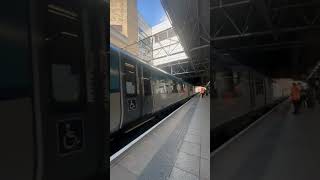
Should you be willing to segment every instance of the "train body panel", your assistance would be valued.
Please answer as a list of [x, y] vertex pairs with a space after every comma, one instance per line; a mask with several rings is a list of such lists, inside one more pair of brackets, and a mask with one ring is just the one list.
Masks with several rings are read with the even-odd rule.
[[120, 57], [121, 66], [120, 68], [121, 72], [122, 90], [123, 88], [122, 101], [123, 105], [122, 107], [123, 113], [124, 111], [121, 126], [120, 128], [125, 125], [131, 123], [140, 117], [141, 117], [143, 105], [142, 107], [142, 97], [139, 76], [141, 73], [139, 66], [139, 63], [135, 62], [136, 61], [132, 58], [126, 55], [121, 54]]
[[229, 65], [227, 66], [217, 66], [216, 70], [214, 68], [213, 89], [212, 93], [213, 99], [212, 103], [213, 107], [213, 116], [214, 120], [211, 124], [211, 130], [226, 123], [242, 116], [252, 111], [256, 110], [269, 104], [284, 96], [274, 96], [274, 88], [275, 84], [273, 80], [247, 67], [239, 65], [233, 66]]
[[110, 107], [110, 133], [116, 132], [120, 128], [121, 116], [121, 108], [120, 93], [110, 93], [110, 102], [112, 102], [111, 106]]
[[119, 70], [120, 65], [118, 53], [114, 52], [116, 51], [111, 51], [110, 56], [110, 103], [111, 101], [110, 108], [110, 118], [110, 133], [116, 132], [120, 128], [121, 118], [121, 93], [120, 74], [120, 68]]
[[145, 118], [163, 110], [172, 105], [193, 95], [194, 91], [193, 86], [181, 80], [145, 63], [121, 50], [111, 46], [110, 51], [111, 49], [110, 84], [111, 91], [110, 104], [110, 130], [111, 134], [123, 129], [127, 128], [133, 124], [143, 122]]
[[231, 73], [221, 72], [216, 72], [215, 75], [214, 88], [213, 86], [214, 91], [212, 104], [213, 106], [213, 113], [214, 121], [211, 126], [215, 127], [243, 114], [245, 112], [249, 112], [252, 106], [252, 102], [250, 101], [252, 92], [250, 88], [249, 73], [245, 72], [241, 75], [240, 79], [236, 79], [235, 83], [232, 78]]

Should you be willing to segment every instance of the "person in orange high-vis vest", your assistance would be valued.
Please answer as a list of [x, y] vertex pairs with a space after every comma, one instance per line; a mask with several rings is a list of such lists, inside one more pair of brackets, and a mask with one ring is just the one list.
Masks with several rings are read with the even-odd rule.
[[296, 114], [298, 113], [300, 101], [300, 89], [297, 85], [296, 83], [292, 83], [291, 94], [291, 96], [290, 97], [294, 107], [294, 112], [292, 113]]
[[201, 86], [200, 93], [202, 98], [203, 98], [205, 91], [206, 90], [202, 87]]

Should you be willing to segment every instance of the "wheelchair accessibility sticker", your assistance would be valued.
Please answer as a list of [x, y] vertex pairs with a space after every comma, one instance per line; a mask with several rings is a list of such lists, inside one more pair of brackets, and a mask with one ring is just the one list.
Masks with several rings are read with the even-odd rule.
[[131, 111], [136, 109], [136, 99], [129, 99], [127, 100], [128, 106], [128, 110]]
[[73, 153], [71, 152], [82, 150], [84, 144], [83, 129], [83, 123], [81, 119], [69, 119], [62, 121], [58, 122], [57, 128], [58, 132], [58, 150], [59, 154], [65, 155], [66, 154]]

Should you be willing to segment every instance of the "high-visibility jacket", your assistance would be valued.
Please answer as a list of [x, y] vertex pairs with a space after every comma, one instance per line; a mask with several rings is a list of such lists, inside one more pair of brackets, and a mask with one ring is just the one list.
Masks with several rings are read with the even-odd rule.
[[204, 88], [201, 88], [200, 93], [203, 94], [205, 90]]
[[295, 101], [300, 100], [300, 88], [296, 86], [293, 86], [291, 89], [291, 100]]

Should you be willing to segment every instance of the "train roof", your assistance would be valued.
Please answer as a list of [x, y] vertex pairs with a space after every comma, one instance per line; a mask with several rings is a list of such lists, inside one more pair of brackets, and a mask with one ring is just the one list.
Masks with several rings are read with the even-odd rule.
[[191, 85], [191, 84], [187, 82], [182, 79], [172, 75], [165, 71], [161, 69], [147, 63], [138, 57], [134, 55], [129, 52], [125, 51], [124, 50], [120, 48], [115, 46], [115, 45], [110, 44], [110, 49], [114, 49], [114, 50], [122, 53], [134, 59], [140, 63], [145, 65], [146, 66], [147, 66], [156, 70], [163, 73], [163, 74], [167, 74], [166, 75], [183, 82]]

